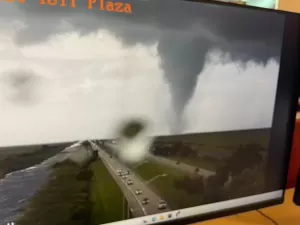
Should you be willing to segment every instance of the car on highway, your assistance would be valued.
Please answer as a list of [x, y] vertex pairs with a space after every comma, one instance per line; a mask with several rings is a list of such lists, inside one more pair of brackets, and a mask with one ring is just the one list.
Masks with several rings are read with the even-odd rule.
[[132, 173], [128, 170], [123, 173], [126, 175], [128, 175]]
[[132, 185], [133, 183], [133, 181], [132, 180], [128, 180], [127, 183], [127, 185]]
[[142, 190], [141, 189], [137, 189], [135, 192], [136, 195], [141, 195], [142, 194]]
[[122, 170], [121, 169], [117, 169], [117, 173], [122, 173]]
[[166, 201], [162, 200], [160, 200], [158, 204], [158, 209], [162, 210], [167, 208], [167, 204]]
[[128, 176], [123, 174], [122, 177], [123, 179], [127, 179], [128, 177]]
[[145, 198], [142, 200], [142, 204], [146, 205], [147, 204], [151, 201], [147, 198]]

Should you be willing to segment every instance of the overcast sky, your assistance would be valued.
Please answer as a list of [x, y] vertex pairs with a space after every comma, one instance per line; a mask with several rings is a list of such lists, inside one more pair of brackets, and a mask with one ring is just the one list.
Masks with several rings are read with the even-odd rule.
[[191, 132], [207, 132], [259, 128], [271, 126], [278, 74], [284, 19], [282, 15], [250, 10], [245, 11], [238, 8], [231, 8], [175, 1], [163, 1], [155, 0], [144, 2], [133, 0], [133, 14], [109, 14], [96, 10], [86, 10], [85, 1], [78, 1], [76, 9], [48, 7], [41, 7], [37, 2], [29, 1], [25, 4], [1, 3], [0, 13], [0, 146], [67, 141], [90, 138], [110, 138], [120, 122], [129, 118], [146, 118], [155, 134], [175, 134]]

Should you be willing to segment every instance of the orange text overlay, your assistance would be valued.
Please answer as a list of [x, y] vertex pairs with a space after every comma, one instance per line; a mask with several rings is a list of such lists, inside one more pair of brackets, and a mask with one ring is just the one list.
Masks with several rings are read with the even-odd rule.
[[[91, 10], [92, 9], [98, 9], [101, 11], [113, 12], [120, 13], [128, 13], [126, 14], [132, 13], [132, 7], [130, 3], [126, 3], [122, 2], [105, 0], [77, 0], [80, 1], [86, 1], [87, 3], [87, 8]], [[76, 0], [39, 0], [39, 4], [42, 5], [53, 7], [53, 6], [66, 7], [75, 8], [77, 7], [76, 2]], [[26, 3], [26, 0], [0, 0], [0, 4], [2, 2], [12, 3], [16, 2], [17, 3]]]

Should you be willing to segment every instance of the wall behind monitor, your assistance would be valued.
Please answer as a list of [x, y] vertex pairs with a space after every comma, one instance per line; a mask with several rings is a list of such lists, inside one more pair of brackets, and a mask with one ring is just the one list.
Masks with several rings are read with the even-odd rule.
[[[292, 12], [296, 13], [300, 13], [300, 0], [278, 0], [278, 9], [280, 10]], [[300, 97], [300, 82], [299, 84], [299, 99]]]
[[[299, 140], [300, 132], [300, 113], [299, 111], [296, 120], [294, 136], [292, 151], [290, 165], [287, 183], [287, 188], [291, 188], [295, 186], [297, 177], [298, 169], [300, 165], [300, 138]], [[279, 0], [278, 5], [278, 9], [281, 10], [297, 13], [300, 13], [300, 1], [298, 0]], [[299, 85], [299, 98], [300, 96], [300, 83]]]
[[[298, 169], [300, 165], [300, 138], [299, 140], [300, 134], [300, 110], [297, 114], [296, 122], [295, 127], [293, 143], [291, 157], [287, 183], [287, 188], [291, 188], [295, 186], [298, 172]], [[298, 0], [279, 0], [278, 3], [278, 9], [280, 10], [297, 13], [300, 13], [300, 1]], [[299, 86], [299, 106], [297, 107], [300, 107], [300, 83]]]
[[281, 10], [292, 12], [300, 13], [300, 1], [298, 0], [279, 0], [278, 5], [278, 9]]

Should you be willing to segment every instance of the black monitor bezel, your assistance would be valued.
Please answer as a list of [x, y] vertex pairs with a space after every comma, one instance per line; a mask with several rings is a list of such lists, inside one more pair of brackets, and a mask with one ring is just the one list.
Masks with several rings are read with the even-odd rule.
[[269, 155], [268, 163], [267, 176], [273, 175], [275, 166], [275, 170], [282, 171], [276, 182], [275, 187], [280, 183], [281, 188], [274, 188], [274, 183], [269, 183], [266, 192], [269, 192], [279, 190], [283, 190], [283, 196], [280, 198], [252, 204], [204, 214], [197, 215], [172, 221], [164, 221], [155, 224], [165, 225], [169, 224], [176, 225], [190, 224], [246, 212], [284, 203], [284, 196], [287, 178], [294, 130], [298, 97], [298, 85], [300, 81], [300, 14], [279, 10], [260, 8], [256, 7], [223, 2], [219, 2], [214, 0], [182, 0], [184, 1], [197, 2], [201, 3], [223, 5], [229, 7], [236, 7], [247, 8], [253, 10], [258, 10], [273, 13], [284, 14], [285, 18], [284, 30], [278, 82], [273, 118], [271, 133], [270, 148], [279, 149], [280, 156]]

